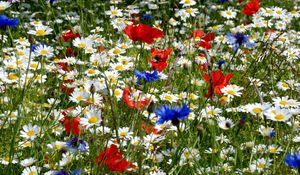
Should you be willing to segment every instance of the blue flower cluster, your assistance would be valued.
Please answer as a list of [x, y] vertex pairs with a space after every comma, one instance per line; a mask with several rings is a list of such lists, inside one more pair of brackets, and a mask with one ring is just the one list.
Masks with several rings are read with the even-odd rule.
[[157, 122], [158, 124], [162, 124], [167, 121], [171, 120], [173, 125], [178, 125], [179, 123], [179, 119], [183, 119], [187, 117], [189, 114], [191, 110], [190, 109], [185, 103], [182, 107], [179, 107], [177, 106], [172, 109], [170, 106], [166, 105], [161, 106], [160, 108], [155, 110], [155, 114], [160, 117], [159, 118]]
[[5, 29], [7, 27], [15, 28], [20, 23], [19, 19], [15, 18], [13, 19], [9, 18], [5, 15], [0, 15], [0, 27], [1, 29]]
[[69, 174], [67, 171], [63, 170], [56, 172], [55, 175], [80, 175], [81, 174], [81, 170], [80, 169], [76, 169], [73, 173]]
[[241, 33], [238, 33], [234, 34], [228, 33], [226, 36], [229, 42], [229, 43], [234, 45], [234, 50], [238, 50], [244, 43], [245, 47], [249, 48], [253, 48], [255, 45], [254, 43], [249, 40], [250, 36], [247, 36]]
[[81, 152], [85, 152], [89, 151], [87, 149], [87, 142], [83, 140], [79, 140], [79, 138], [78, 137], [74, 137], [71, 141], [67, 142], [67, 146], [71, 151], [72, 152], [76, 152], [74, 151], [79, 150]]
[[300, 168], [300, 153], [298, 152], [299, 153], [290, 154], [290, 153], [286, 155], [285, 159], [285, 163], [289, 166], [296, 168]]
[[159, 79], [161, 77], [158, 75], [158, 71], [156, 70], [152, 73], [151, 73], [144, 71], [143, 72], [136, 70], [134, 70], [135, 75], [138, 79], [142, 79], [146, 81], [147, 82], [151, 82]]

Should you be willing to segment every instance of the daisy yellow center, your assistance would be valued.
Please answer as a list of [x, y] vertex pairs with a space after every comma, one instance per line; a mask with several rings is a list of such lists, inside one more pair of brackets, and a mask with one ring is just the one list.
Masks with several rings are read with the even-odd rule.
[[279, 120], [283, 120], [285, 118], [284, 115], [280, 114], [277, 114], [275, 117], [275, 119], [281, 121]]
[[27, 141], [29, 142], [25, 142], [24, 145], [26, 147], [31, 147], [32, 146], [31, 142]]
[[38, 25], [40, 23], [38, 21], [34, 21], [33, 23], [34, 25]]
[[227, 11], [226, 13], [227, 15], [231, 15], [233, 14], [229, 11]]
[[114, 49], [113, 53], [117, 55], [121, 53], [121, 50], [119, 49]]
[[95, 74], [97, 72], [93, 69], [91, 69], [87, 72], [90, 74]]
[[23, 51], [18, 51], [17, 54], [17, 56], [24, 56], [25, 55]]
[[186, 4], [190, 4], [191, 2], [191, 0], [185, 0], [185, 1]]
[[85, 51], [89, 53], [93, 52], [93, 50], [94, 49], [90, 48]]
[[33, 171], [29, 172], [29, 174], [27, 175], [36, 175], [36, 171]]
[[226, 171], [228, 171], [228, 169], [229, 171], [228, 166], [223, 166], [223, 170]]
[[125, 44], [121, 44], [123, 45], [121, 46], [124, 50], [125, 49], [129, 47]]
[[273, 11], [271, 9], [267, 9], [266, 12], [267, 13], [271, 13]]
[[42, 55], [47, 55], [48, 53], [48, 51], [46, 50], [41, 50], [40, 53]]
[[89, 103], [93, 103], [94, 102], [93, 98], [88, 98], [88, 100], [87, 100]]
[[261, 113], [262, 111], [262, 109], [258, 107], [256, 107], [251, 110], [256, 113]]
[[279, 104], [283, 105], [287, 105], [289, 103], [286, 101], [280, 101]]
[[85, 48], [86, 46], [86, 44], [84, 43], [80, 43], [77, 45], [81, 48]]
[[206, 113], [209, 115], [215, 115], [217, 113], [215, 112], [216, 111], [210, 110]]
[[269, 149], [270, 153], [276, 153], [277, 151], [278, 150], [274, 147], [272, 147]]
[[282, 86], [286, 88], [288, 88], [290, 86], [286, 83], [282, 83]]
[[56, 144], [55, 143], [54, 148], [58, 150], [62, 148], [63, 147], [59, 144]]
[[18, 64], [16, 65], [20, 65], [24, 63], [20, 60], [19, 59], [16, 63]]
[[35, 131], [31, 130], [26, 133], [27, 135], [27, 136], [31, 137], [34, 136], [34, 132]]
[[117, 10], [113, 10], [112, 9], [111, 14], [116, 15], [118, 14], [118, 11]]
[[10, 74], [8, 77], [9, 80], [16, 80], [18, 77], [14, 74]]
[[281, 15], [282, 13], [282, 11], [278, 10], [277, 9], [276, 14]]
[[80, 96], [76, 97], [77, 102], [78, 101], [80, 101], [84, 98], [81, 96]]
[[30, 66], [32, 68], [37, 68], [38, 64], [36, 63], [31, 63]]
[[227, 93], [231, 95], [235, 95], [235, 91], [233, 90], [228, 90]]
[[122, 65], [118, 65], [114, 68], [117, 70], [124, 70], [124, 67]]
[[186, 151], [185, 153], [184, 151], [184, 155], [187, 159], [188, 158], [190, 157], [190, 153]]
[[122, 137], [126, 137], [127, 136], [127, 132], [120, 132], [120, 136]]
[[5, 161], [9, 161], [10, 159], [10, 157], [8, 156], [4, 158]]
[[173, 100], [172, 96], [168, 95], [167, 95], [163, 98], [170, 101], [172, 101]]
[[117, 83], [117, 79], [114, 78], [110, 81], [113, 83]]
[[185, 10], [187, 11], [186, 12], [190, 14], [194, 11], [190, 8], [189, 8]]
[[228, 101], [228, 97], [226, 96], [222, 96], [220, 99], [220, 101], [224, 102]]
[[36, 31], [36, 35], [38, 36], [42, 36], [46, 34], [46, 31], [42, 29], [40, 29]]
[[91, 116], [88, 121], [90, 122], [88, 123], [96, 124], [94, 123], [98, 122], [98, 118], [95, 116]]
[[257, 168], [263, 169], [264, 167], [265, 169], [266, 164], [264, 163], [259, 163], [258, 165], [257, 163]]
[[118, 96], [122, 93], [118, 90], [114, 90], [114, 94], [117, 96]]
[[127, 60], [123, 60], [122, 63], [123, 65], [127, 65], [128, 63], [128, 61]]

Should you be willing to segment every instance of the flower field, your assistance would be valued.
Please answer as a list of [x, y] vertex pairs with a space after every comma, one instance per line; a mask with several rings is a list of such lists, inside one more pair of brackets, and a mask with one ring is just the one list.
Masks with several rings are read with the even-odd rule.
[[0, 168], [0, 174], [7, 175], [100, 175], [129, 174], [150, 175], [267, 174], [285, 175], [300, 174], [300, 0], [79, 0], [0, 0]]

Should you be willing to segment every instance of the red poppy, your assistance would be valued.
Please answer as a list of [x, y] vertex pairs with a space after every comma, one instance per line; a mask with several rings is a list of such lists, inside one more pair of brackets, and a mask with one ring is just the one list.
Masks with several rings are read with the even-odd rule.
[[72, 40], [78, 37], [80, 37], [80, 36], [79, 32], [75, 33], [73, 33], [72, 29], [69, 29], [68, 31], [64, 33], [62, 37], [65, 42], [69, 40]]
[[131, 168], [136, 167], [125, 159], [124, 159], [122, 154], [118, 149], [116, 145], [112, 144], [111, 146], [104, 151], [104, 150], [100, 152], [99, 156], [96, 157], [96, 163], [100, 166], [102, 166], [104, 163], [109, 169], [109, 170], [118, 172], [122, 172], [128, 169], [129, 168]]
[[142, 129], [144, 129], [147, 134], [152, 134], [150, 133], [159, 134], [161, 133], [161, 131], [156, 129], [156, 128], [152, 126], [148, 126], [146, 123], [142, 122]]
[[[225, 76], [221, 71], [217, 70], [218, 71], [213, 71], [211, 74], [212, 82], [212, 86], [213, 92], [212, 94], [211, 91], [211, 87], [208, 87], [208, 95], [207, 93], [206, 97], [209, 97], [213, 95], [213, 93], [219, 94], [222, 94], [221, 89], [228, 85], [228, 84], [230, 80], [233, 76], [231, 73]], [[210, 80], [210, 76], [209, 74], [205, 74], [204, 73], [203, 78], [207, 83], [211, 83]]]
[[[61, 86], [61, 90], [69, 95], [71, 95], [74, 90], [74, 88], [71, 88], [67, 87], [67, 85], [66, 84], [62, 84]], [[64, 81], [68, 84], [68, 82], [73, 81], [74, 83], [74, 80], [66, 80]]]
[[71, 56], [77, 57], [78, 56], [78, 52], [71, 49], [73, 48], [69, 47], [67, 48], [66, 49], [66, 56], [70, 57]]
[[76, 135], [80, 135], [80, 126], [79, 128], [80, 121], [80, 117], [78, 116], [74, 118], [68, 116], [68, 112], [69, 114], [73, 109], [73, 107], [71, 107], [67, 109], [62, 112], [63, 116], [64, 114], [64, 119], [60, 121], [64, 126], [65, 127], [65, 131], [68, 133], [74, 134]]
[[214, 33], [210, 33], [206, 34], [201, 30], [197, 30], [199, 29], [192, 31], [192, 36], [190, 37], [195, 38], [201, 39], [201, 41], [194, 46], [197, 47], [201, 47], [206, 49], [210, 49], [212, 47], [210, 43], [210, 41], [214, 40], [215, 36], [215, 34]]
[[244, 7], [242, 11], [243, 14], [248, 15], [250, 16], [254, 14], [258, 11], [260, 7], [259, 2], [261, 1], [257, 0], [253, 0], [253, 1], [248, 2]]
[[201, 30], [197, 29], [192, 31], [192, 36], [190, 37], [195, 38], [203, 38], [201, 37], [205, 36], [205, 32], [204, 32]]
[[140, 110], [144, 108], [147, 104], [148, 106], [149, 100], [148, 98], [143, 99], [145, 100], [139, 101], [135, 101], [130, 98], [131, 91], [130, 88], [124, 88], [123, 93], [123, 100], [127, 105], [130, 108], [135, 108]]
[[68, 64], [64, 62], [59, 62], [58, 64], [60, 68], [64, 71], [70, 72], [72, 69], [72, 67]]
[[149, 44], [153, 43], [155, 38], [160, 38], [164, 36], [164, 33], [160, 30], [156, 28], [153, 28], [147, 25], [143, 24], [139, 24], [137, 25], [133, 25], [125, 26], [127, 27], [123, 30], [127, 35], [128, 37], [134, 41], [141, 41], [146, 43]]
[[147, 60], [152, 64], [152, 68], [155, 69], [156, 69], [161, 72], [167, 67], [167, 62], [166, 62], [170, 53], [172, 52], [172, 48], [168, 48], [164, 50], [160, 51], [162, 50], [157, 50], [153, 48], [151, 50], [151, 55], [153, 59], [154, 57], [155, 61], [148, 58]]

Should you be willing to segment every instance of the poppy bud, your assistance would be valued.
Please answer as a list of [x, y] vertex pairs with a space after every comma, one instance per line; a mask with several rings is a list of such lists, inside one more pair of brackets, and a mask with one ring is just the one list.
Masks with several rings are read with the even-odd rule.
[[147, 112], [152, 113], [153, 113], [155, 109], [155, 105], [154, 101], [153, 102], [152, 100], [147, 108]]
[[90, 89], [91, 94], [93, 95], [95, 92], [95, 88], [94, 84], [91, 84]]

